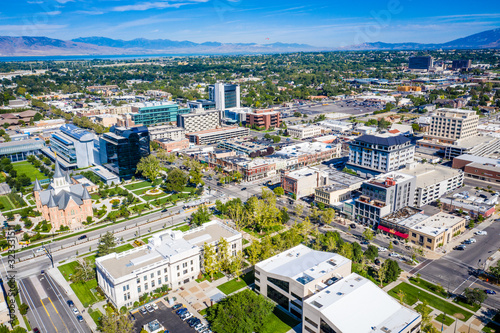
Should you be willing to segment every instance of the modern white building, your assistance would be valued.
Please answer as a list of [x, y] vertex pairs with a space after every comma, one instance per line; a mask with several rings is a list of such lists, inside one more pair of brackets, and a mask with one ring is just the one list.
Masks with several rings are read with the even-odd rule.
[[98, 284], [103, 291], [116, 308], [130, 307], [144, 294], [166, 285], [170, 288], [177, 288], [197, 278], [201, 270], [202, 262], [201, 253], [204, 243], [217, 245], [220, 239], [224, 238], [228, 243], [228, 249], [233, 256], [242, 249], [242, 235], [237, 231], [218, 221], [214, 220], [199, 227], [183, 233], [181, 231], [167, 230], [153, 235], [147, 244], [121, 253], [113, 253], [96, 259], [96, 265]]
[[326, 120], [319, 123], [321, 127], [328, 129], [334, 132], [341, 133], [347, 132], [353, 129], [353, 123], [342, 121], [330, 120]]
[[335, 253], [317, 251], [303, 245], [302, 244], [267, 259], [255, 265], [255, 290], [265, 296], [269, 298], [298, 318], [302, 318], [303, 303], [306, 298], [325, 288], [329, 285], [351, 273], [351, 260]]
[[221, 111], [230, 108], [240, 108], [240, 87], [239, 85], [219, 83], [221, 82], [209, 86], [209, 100], [214, 101], [216, 105], [216, 109]]
[[477, 135], [477, 129], [479, 117], [476, 113], [476, 111], [457, 109], [440, 108], [436, 110], [434, 115], [432, 115], [432, 120], [428, 134], [423, 138], [428, 139], [434, 139], [440, 142], [448, 143], [452, 143], [457, 140], [475, 136]]
[[337, 281], [303, 301], [303, 311], [302, 332], [307, 333], [408, 333], [420, 333], [421, 315], [413, 310], [404, 306], [369, 280], [355, 273], [353, 273]]
[[354, 140], [349, 143], [349, 160], [346, 167], [353, 169], [361, 174], [372, 175], [394, 171], [403, 168], [414, 160], [415, 147], [410, 140], [402, 135], [393, 135], [388, 133], [377, 135], [363, 135]]
[[74, 168], [85, 168], [94, 165], [94, 143], [95, 135], [92, 133], [71, 124], [66, 124], [61, 126], [59, 131], [52, 134], [50, 141], [50, 145], [52, 152], [56, 152], [58, 157], [62, 159], [65, 169]]
[[221, 121], [221, 115], [220, 111], [215, 110], [211, 111], [198, 111], [186, 114], [179, 114], [178, 116], [177, 125], [185, 129], [186, 133], [190, 133], [213, 129], [220, 127]]
[[399, 170], [399, 172], [416, 177], [415, 194], [415, 198], [413, 203], [413, 207], [421, 207], [434, 201], [462, 186], [464, 178], [464, 172], [459, 169], [454, 169], [440, 165], [423, 164], [411, 163], [404, 169]]
[[321, 135], [323, 130], [324, 130], [322, 127], [314, 125], [297, 125], [293, 126], [289, 126], [287, 129], [289, 135], [294, 138], [302, 139], [314, 137]]

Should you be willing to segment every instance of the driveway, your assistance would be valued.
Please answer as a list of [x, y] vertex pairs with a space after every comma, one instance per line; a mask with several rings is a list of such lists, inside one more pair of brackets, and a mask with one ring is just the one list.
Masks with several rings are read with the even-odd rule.
[[153, 320], [157, 319], [165, 328], [165, 330], [168, 330], [173, 333], [195, 333], [196, 331], [192, 328], [190, 328], [188, 324], [180, 319], [178, 315], [175, 314], [175, 311], [168, 307], [162, 302], [157, 303], [159, 309], [153, 312], [149, 312], [143, 315], [138, 311], [134, 312], [133, 315], [135, 318], [134, 324], [134, 328], [135, 332], [139, 333], [143, 327]]

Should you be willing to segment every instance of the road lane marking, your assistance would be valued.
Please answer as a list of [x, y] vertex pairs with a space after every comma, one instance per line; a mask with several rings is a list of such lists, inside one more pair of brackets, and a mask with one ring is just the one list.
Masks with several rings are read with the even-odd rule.
[[68, 307], [65, 306], [65, 301], [55, 282], [53, 281], [51, 276], [49, 275], [51, 274], [46, 274], [46, 279], [49, 284], [53, 289], [55, 293], [57, 298], [60, 300], [64, 310], [69, 316], [70, 319], [74, 326], [77, 330], [79, 333], [81, 328], [83, 330], [79, 322], [75, 321], [76, 319], [73, 314], [72, 311], [69, 311]]
[[[418, 268], [418, 266], [413, 269], [418, 269], [414, 272], [411, 272], [410, 270], [410, 274], [414, 275], [416, 274], [424, 268], [426, 267], [433, 262], [433, 260], [427, 259], [420, 265], [424, 265], [422, 267]], [[429, 261], [426, 263], [424, 262]]]
[[470, 276], [466, 279], [458, 286], [451, 292], [454, 293], [459, 287], [470, 279]]
[[57, 332], [58, 332], [57, 328], [54, 324], [49, 313], [44, 304], [41, 298], [40, 301], [48, 316], [51, 323], [56, 331]]
[[57, 314], [59, 314], [56, 308], [50, 298], [49, 296], [48, 298], [49, 300]]
[[51, 300], [49, 296], [48, 298], [54, 309], [59, 317], [61, 321], [65, 327], [67, 332], [69, 332], [69, 330], [65, 323], [63, 319], [57, 310], [55, 306]]
[[[33, 313], [35, 321], [37, 322], [38, 326], [39, 327], [43, 327], [44, 330], [47, 331], [43, 322], [41, 318], [41, 316], [32, 299], [28, 292], [23, 280], [22, 281], [21, 279], [19, 284], [21, 288], [21, 291], [25, 294], [25, 298], [29, 305], [32, 313]], [[37, 315], [40, 320], [40, 322], [38, 321], [37, 317]]]

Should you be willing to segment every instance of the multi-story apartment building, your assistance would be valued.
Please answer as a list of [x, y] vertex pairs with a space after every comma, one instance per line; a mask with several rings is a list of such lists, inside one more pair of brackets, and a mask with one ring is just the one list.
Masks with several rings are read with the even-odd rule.
[[53, 152], [56, 152], [58, 157], [64, 161], [65, 169], [74, 168], [85, 168], [94, 165], [94, 134], [70, 124], [66, 124], [61, 126], [59, 131], [52, 133], [50, 140], [50, 147]]
[[150, 126], [177, 122], [178, 115], [189, 113], [189, 108], [180, 108], [176, 103], [170, 102], [145, 102], [143, 103], [136, 103], [131, 105], [131, 119], [135, 125], [141, 125]]
[[204, 111], [196, 112], [185, 114], [181, 114], [178, 116], [177, 125], [185, 129], [186, 133], [190, 133], [213, 129], [220, 127], [221, 123], [221, 115], [219, 111], [215, 110], [213, 111]]
[[322, 186], [327, 185], [328, 180], [326, 172], [323, 172], [316, 168], [305, 167], [301, 169], [289, 172], [282, 173], [281, 182], [281, 186], [284, 190], [287, 195], [293, 196], [298, 199], [299, 198], [313, 194], [316, 188]]
[[328, 185], [315, 188], [315, 201], [323, 203], [326, 206], [335, 206], [342, 202], [342, 201], [349, 200], [353, 191], [359, 190], [364, 180], [362, 178], [346, 173], [338, 171], [334, 169], [330, 169], [326, 171], [328, 178]]
[[265, 110], [253, 110], [250, 112], [246, 113], [246, 124], [251, 126], [254, 125], [261, 128], [265, 128], [267, 130], [270, 128], [276, 128], [280, 127], [281, 123], [280, 111], [274, 111], [271, 109], [267, 109]]
[[401, 304], [371, 281], [355, 273], [352, 273], [324, 288], [319, 292], [303, 301], [303, 310], [302, 333], [389, 333], [393, 332], [404, 333], [420, 333], [421, 315], [415, 311]]
[[303, 245], [302, 244], [267, 259], [255, 265], [255, 291], [269, 298], [298, 318], [302, 318], [303, 306], [306, 299], [328, 285], [332, 284], [351, 273], [351, 260], [335, 253], [316, 251]]
[[439, 165], [423, 164], [411, 163], [404, 169], [399, 170], [399, 172], [416, 177], [415, 197], [411, 206], [416, 207], [421, 207], [430, 203], [455, 190], [463, 185], [464, 175], [463, 171]]
[[127, 128], [119, 127], [112, 127], [109, 132], [103, 134], [99, 141], [100, 149], [99, 154], [101, 164], [116, 174], [122, 179], [130, 179], [136, 175], [137, 165], [141, 158], [150, 155], [150, 144], [149, 133], [147, 127], [142, 126], [140, 127]]
[[381, 175], [374, 179], [364, 182], [361, 187], [362, 194], [359, 198], [355, 200], [354, 216], [357, 221], [372, 225], [377, 225], [382, 217], [395, 211], [407, 206], [412, 206], [414, 202], [416, 178], [399, 172], [392, 172], [387, 174]]
[[444, 108], [440, 109], [437, 109], [432, 116], [430, 128], [428, 134], [424, 136], [424, 139], [429, 140], [435, 140], [439, 142], [452, 144], [456, 141], [462, 139], [476, 136], [479, 117], [475, 111], [456, 109], [451, 109]]
[[190, 109], [201, 110], [209, 110], [216, 109], [216, 104], [215, 102], [210, 100], [200, 99], [201, 100], [192, 101], [188, 101], [187, 104]]
[[430, 56], [414, 56], [409, 58], [409, 68], [412, 69], [424, 70], [428, 70], [433, 67], [433, 58]]
[[296, 125], [294, 126], [288, 126], [287, 129], [288, 133], [291, 137], [296, 138], [302, 139], [314, 137], [321, 135], [323, 130], [324, 130], [322, 127], [314, 125]]
[[195, 279], [201, 271], [201, 252], [204, 244], [217, 246], [222, 237], [228, 242], [229, 255], [235, 255], [242, 250], [242, 235], [237, 231], [218, 221], [211, 221], [199, 227], [183, 233], [181, 231], [167, 230], [153, 235], [148, 244], [120, 253], [115, 252], [96, 259], [96, 267], [98, 284], [112, 304], [117, 308], [124, 306], [131, 307], [141, 296], [165, 285], [171, 288], [177, 288]]
[[472, 62], [470, 59], [460, 59], [456, 60], [453, 60], [452, 63], [452, 68], [453, 70], [462, 69], [467, 69], [471, 68]]
[[189, 141], [198, 145], [202, 145], [213, 144], [228, 140], [244, 137], [249, 135], [250, 131], [248, 128], [240, 127], [223, 127], [216, 129], [210, 129], [202, 131], [197, 132], [189, 133]]
[[240, 108], [240, 86], [232, 84], [216, 83], [208, 87], [209, 100], [215, 102], [217, 110], [221, 110], [222, 111], [228, 108]]
[[405, 167], [407, 163], [411, 163], [414, 159], [415, 147], [411, 142], [411, 140], [401, 135], [382, 134], [378, 135], [362, 135], [349, 143], [349, 160], [346, 166], [363, 175], [376, 175], [400, 169]]
[[147, 127], [150, 135], [150, 140], [168, 139], [175, 140], [175, 141], [185, 139], [186, 135], [186, 130], [183, 128], [170, 125], [162, 125], [158, 126]]

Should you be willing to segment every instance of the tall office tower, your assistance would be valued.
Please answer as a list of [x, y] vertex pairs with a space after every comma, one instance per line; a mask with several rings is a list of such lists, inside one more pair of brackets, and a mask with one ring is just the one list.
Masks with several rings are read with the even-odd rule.
[[415, 56], [409, 58], [409, 68], [412, 69], [429, 70], [432, 66], [433, 68], [433, 58], [430, 56]]
[[230, 108], [240, 108], [240, 86], [232, 84], [217, 83], [209, 86], [209, 100], [216, 102], [216, 110], [224, 110]]

